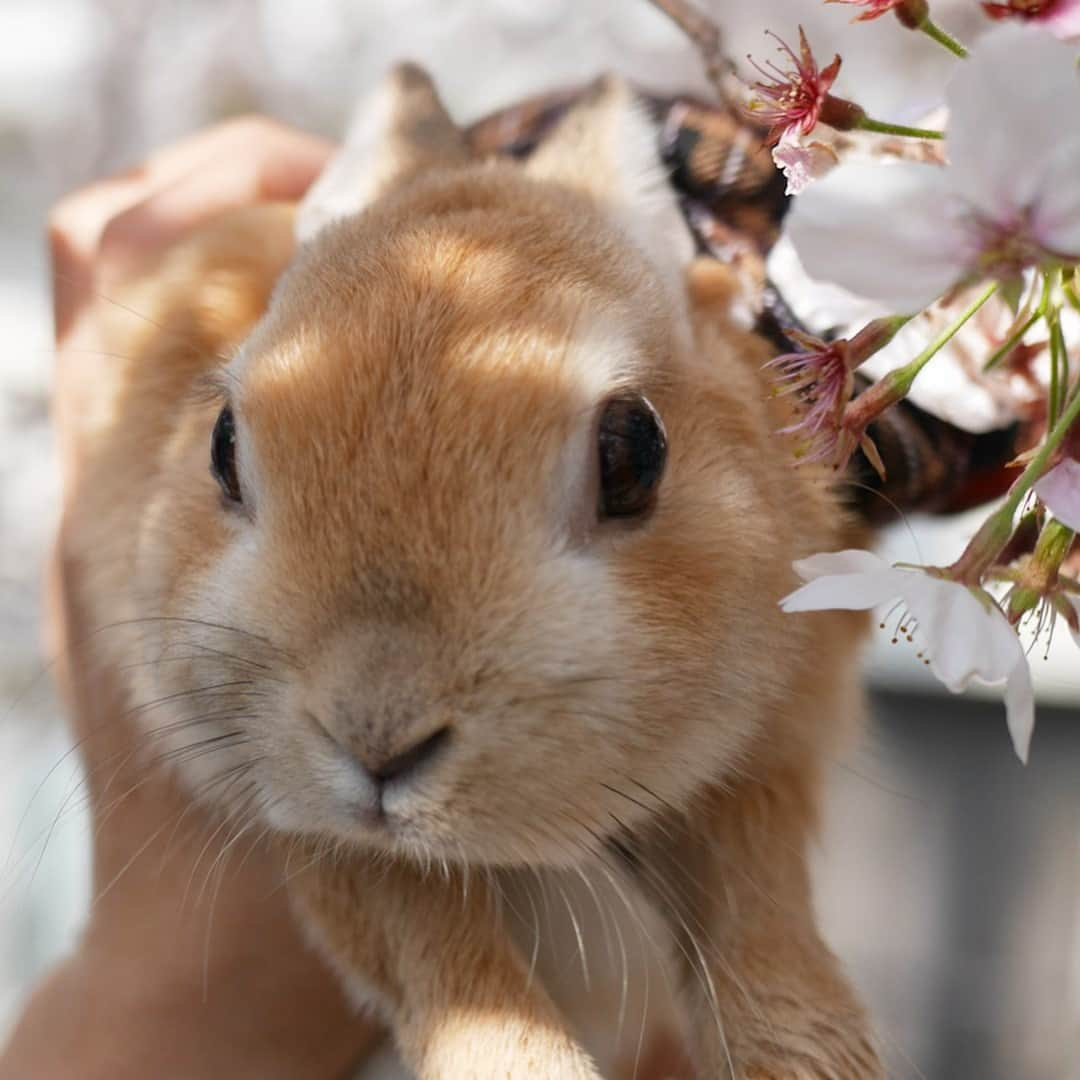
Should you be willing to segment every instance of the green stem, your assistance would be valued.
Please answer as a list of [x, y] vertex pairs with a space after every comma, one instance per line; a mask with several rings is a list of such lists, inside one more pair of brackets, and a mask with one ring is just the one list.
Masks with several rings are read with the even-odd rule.
[[1011, 519], [1016, 510], [1035, 484], [1041, 477], [1050, 458], [1065, 437], [1073, 423], [1080, 417], [1080, 393], [1075, 393], [1048, 434], [1042, 446], [1013, 486], [1000, 513], [1008, 512]]
[[1063, 292], [1068, 304], [1080, 313], [1080, 277], [1075, 269], [1071, 275], [1071, 279], [1063, 284]]
[[946, 576], [953, 580], [970, 585], [978, 585], [987, 571], [992, 567], [1014, 532], [1014, 521], [1017, 510], [1044, 472], [1050, 458], [1080, 414], [1080, 391], [1072, 397], [1061, 416], [1054, 425], [1037, 453], [1011, 488], [1003, 506], [984, 521], [957, 561], [947, 568]]
[[965, 58], [969, 55], [967, 49], [955, 38], [936, 24], [927, 16], [918, 26], [919, 30], [960, 58]]
[[1014, 350], [1024, 336], [1043, 314], [1037, 310], [1007, 339], [1003, 345], [998, 348], [984, 364], [983, 371], [988, 372], [992, 370], [1007, 356]]
[[987, 372], [995, 368], [1020, 342], [1029, 329], [1041, 318], [1048, 314], [1053, 278], [1050, 273], [1044, 273], [1041, 297], [1035, 309], [1019, 328], [1012, 333], [984, 364], [983, 371]]
[[[845, 408], [840, 422], [845, 436], [856, 441], [862, 440], [869, 425], [886, 410], [907, 396], [914, 380], [919, 373], [999, 287], [997, 282], [993, 282], [969, 305], [956, 321], [947, 328], [916, 357], [907, 364], [886, 374], [865, 391], [856, 396]], [[871, 459], [880, 473], [881, 468]]]
[[1051, 378], [1048, 402], [1048, 419], [1052, 423], [1060, 413], [1068, 387], [1068, 358], [1060, 318], [1060, 310], [1055, 310], [1052, 318], [1048, 319], [1050, 331]]
[[940, 140], [945, 138], [944, 133], [936, 130], [891, 123], [864, 116], [858, 120], [855, 126], [860, 129], [879, 133], [918, 138]]
[[898, 382], [909, 387], [921, 370], [956, 334], [998, 289], [999, 283], [995, 281], [987, 286], [983, 290], [960, 315], [956, 321], [949, 326], [918, 355], [906, 365], [891, 373], [891, 377]]

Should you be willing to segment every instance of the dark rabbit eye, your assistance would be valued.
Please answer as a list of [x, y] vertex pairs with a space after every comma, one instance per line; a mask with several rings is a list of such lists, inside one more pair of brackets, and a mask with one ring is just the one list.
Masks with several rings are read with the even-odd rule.
[[655, 500], [666, 459], [667, 441], [663, 423], [650, 402], [641, 395], [626, 394], [613, 398], [603, 407], [598, 430], [599, 477], [599, 514], [601, 518], [622, 518], [642, 515], [651, 508]]
[[231, 407], [226, 405], [219, 415], [214, 427], [211, 440], [211, 471], [220, 486], [225, 497], [232, 502], [241, 503], [242, 499], [236, 465], [236, 440], [234, 416]]

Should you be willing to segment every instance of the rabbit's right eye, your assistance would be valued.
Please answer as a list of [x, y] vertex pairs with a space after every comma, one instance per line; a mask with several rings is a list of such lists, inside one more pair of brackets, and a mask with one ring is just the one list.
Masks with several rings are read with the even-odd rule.
[[236, 465], [236, 436], [234, 416], [231, 407], [226, 405], [219, 415], [214, 427], [211, 439], [211, 471], [218, 483], [226, 499], [234, 503], [242, 503], [242, 497]]
[[666, 460], [667, 445], [666, 434], [662, 421], [651, 403], [643, 395], [625, 394], [613, 398], [606, 403], [601, 414], [598, 431], [599, 477], [599, 514], [601, 518], [625, 518], [641, 516], [651, 509], [655, 501]]

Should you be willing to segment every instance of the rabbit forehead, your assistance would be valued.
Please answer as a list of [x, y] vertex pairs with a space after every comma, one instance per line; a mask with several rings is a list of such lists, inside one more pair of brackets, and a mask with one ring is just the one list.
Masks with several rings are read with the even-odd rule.
[[256, 507], [289, 498], [299, 513], [311, 513], [320, 502], [365, 515], [390, 500], [408, 514], [437, 502], [449, 516], [481, 498], [491, 507], [533, 505], [538, 512], [560, 510], [550, 502], [555, 492], [574, 489], [574, 478], [586, 472], [598, 405], [610, 394], [643, 378], [648, 364], [640, 345], [610, 313], [584, 310], [553, 317], [544, 325], [453, 326], [403, 318], [400, 325], [343, 337], [301, 333], [279, 343], [263, 362], [254, 359], [240, 381], [241, 462], [253, 485]]
[[233, 363], [240, 415], [267, 466], [289, 470], [298, 448], [334, 454], [342, 461], [387, 452], [400, 470], [435, 450], [454, 463], [482, 467], [483, 451], [497, 452], [505, 464], [519, 451], [541, 465], [580, 427], [586, 426], [603, 398], [628, 386], [647, 383], [665, 363], [664, 321], [645, 278], [619, 263], [620, 245], [585, 221], [566, 229], [564, 214], [511, 206], [512, 214], [491, 206], [478, 216], [467, 211], [431, 216], [390, 215], [389, 220], [348, 223], [330, 234], [284, 283], [269, 315]]
[[[440, 356], [453, 359], [455, 367], [515, 366], [543, 356], [539, 344], [566, 349], [578, 338], [614, 361], [605, 365], [602, 355], [580, 368], [582, 377], [619, 379], [636, 352], [653, 351], [671, 318], [662, 293], [636, 253], [590, 204], [571, 192], [554, 190], [521, 177], [515, 169], [478, 168], [465, 177], [438, 178], [357, 218], [327, 229], [302, 252], [278, 291], [270, 318], [259, 327], [235, 364], [238, 374], [250, 366], [295, 368], [312, 362], [312, 346], [336, 353], [341, 345], [352, 352], [360, 378], [378, 379], [377, 358], [386, 357], [396, 369], [403, 360]], [[572, 350], [563, 356], [564, 368], [578, 358]], [[597, 348], [604, 336], [612, 341], [609, 348]]]
[[[347, 584], [365, 593], [413, 591], [442, 596], [461, 591], [529, 587], [529, 565], [566, 549], [587, 506], [598, 406], [609, 394], [644, 377], [655, 361], [618, 314], [581, 290], [522, 295], [509, 286], [483, 293], [472, 303], [381, 274], [362, 306], [367, 315], [326, 305], [326, 318], [312, 317], [291, 325], [285, 320], [261, 341], [253, 341], [238, 365], [239, 456], [259, 526], [288, 541], [274, 545], [280, 573], [313, 578], [312, 587], [331, 594]], [[476, 284], [484, 274], [475, 266], [461, 269]]]

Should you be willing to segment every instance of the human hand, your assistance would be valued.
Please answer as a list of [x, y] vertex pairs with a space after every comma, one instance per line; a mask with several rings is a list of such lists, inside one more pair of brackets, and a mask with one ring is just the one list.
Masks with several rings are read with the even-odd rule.
[[91, 662], [82, 644], [100, 625], [101, 614], [81, 609], [79, 580], [89, 569], [71, 553], [72, 506], [81, 496], [82, 467], [94, 415], [117, 368], [117, 358], [102, 351], [98, 323], [115, 290], [173, 244], [222, 211], [263, 201], [296, 200], [320, 172], [332, 148], [326, 142], [258, 118], [231, 121], [158, 151], [139, 167], [78, 191], [58, 204], [50, 220], [57, 354], [53, 412], [64, 480], [64, 519], [51, 569], [49, 612], [60, 677], [83, 762], [93, 831], [93, 905], [79, 947], [35, 992], [0, 1063], [0, 1078], [104, 1077], [123, 1078], [339, 1076], [360, 1056], [374, 1036], [349, 1013], [335, 981], [307, 949], [290, 917], [279, 865], [261, 845], [225, 865], [227, 834], [164, 773], [147, 769], [116, 672]]

